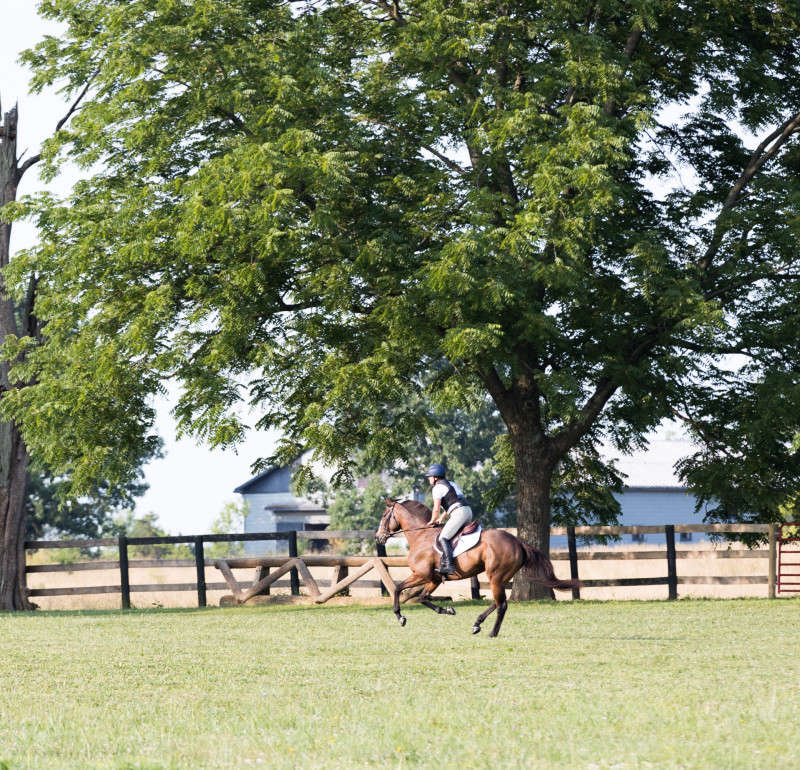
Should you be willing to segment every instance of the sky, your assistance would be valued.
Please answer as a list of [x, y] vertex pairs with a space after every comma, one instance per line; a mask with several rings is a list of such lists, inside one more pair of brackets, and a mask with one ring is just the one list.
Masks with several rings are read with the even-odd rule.
[[[175, 424], [170, 414], [170, 399], [160, 399], [155, 402], [158, 414], [156, 426], [165, 443], [165, 457], [144, 466], [145, 480], [151, 487], [136, 505], [137, 513], [156, 513], [162, 527], [172, 534], [200, 534], [210, 532], [211, 525], [227, 502], [240, 500], [232, 489], [251, 477], [250, 466], [257, 459], [271, 453], [278, 434], [255, 433], [238, 447], [238, 452], [213, 450], [186, 439], [176, 440]], [[33, 154], [69, 108], [69, 103], [53, 91], [39, 95], [29, 95], [28, 90], [29, 73], [17, 61], [21, 51], [33, 45], [46, 34], [58, 34], [58, 27], [38, 17], [35, 0], [2, 0], [3, 23], [0, 27], [0, 99], [4, 112], [19, 103], [18, 150]], [[26, 174], [18, 192], [19, 196], [45, 189], [62, 194], [68, 192], [79, 173], [71, 168], [54, 182], [45, 186], [34, 166]], [[26, 223], [15, 223], [12, 232], [11, 254], [36, 242], [35, 228]]]

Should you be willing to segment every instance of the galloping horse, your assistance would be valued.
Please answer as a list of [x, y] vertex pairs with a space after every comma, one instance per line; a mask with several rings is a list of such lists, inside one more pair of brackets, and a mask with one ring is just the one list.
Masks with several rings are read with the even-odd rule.
[[[507, 607], [505, 585], [520, 569], [524, 569], [530, 580], [560, 590], [572, 589], [578, 585], [578, 581], [556, 579], [552, 564], [540, 551], [503, 530], [489, 529], [483, 531], [477, 545], [461, 554], [454, 560], [456, 573], [445, 578], [451, 580], [460, 580], [471, 577], [485, 571], [489, 580], [494, 601], [476, 620], [471, 630], [476, 635], [481, 629], [481, 623], [497, 608], [497, 617], [490, 638], [498, 635]], [[440, 556], [433, 548], [440, 529], [429, 526], [431, 511], [422, 503], [411, 500], [401, 502], [386, 498], [386, 507], [376, 534], [376, 541], [383, 545], [392, 534], [405, 533], [409, 547], [408, 563], [412, 574], [396, 586], [394, 594], [394, 612], [401, 626], [406, 625], [406, 618], [401, 614], [399, 604], [400, 593], [406, 589], [423, 585], [419, 602], [440, 614], [456, 614], [453, 608], [442, 608], [432, 603], [428, 597], [446, 579], [436, 571]]]

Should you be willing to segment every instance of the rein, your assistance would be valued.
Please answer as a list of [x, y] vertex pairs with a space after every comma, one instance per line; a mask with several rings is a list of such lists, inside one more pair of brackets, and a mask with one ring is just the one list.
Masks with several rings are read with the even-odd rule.
[[420, 530], [425, 529], [430, 529], [440, 527], [443, 525], [438, 524], [433, 527], [427, 525], [419, 527], [404, 529], [397, 530], [388, 534], [387, 539], [391, 537], [402, 533]]
[[[417, 531], [425, 529], [431, 529], [430, 522], [425, 525], [418, 527], [396, 530], [387, 534], [385, 539], [388, 540], [392, 536], [408, 532]], [[396, 524], [400, 523], [394, 512], [394, 507], [398, 502], [394, 502], [391, 507], [390, 512], [390, 517], [394, 519]], [[444, 526], [440, 523], [433, 526], [433, 528]]]

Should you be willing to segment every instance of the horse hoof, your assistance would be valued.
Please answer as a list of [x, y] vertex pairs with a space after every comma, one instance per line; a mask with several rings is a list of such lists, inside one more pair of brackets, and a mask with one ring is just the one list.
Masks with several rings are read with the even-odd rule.
[[445, 614], [454, 616], [456, 613], [455, 609], [451, 607], [449, 607], [445, 609]]
[[402, 615], [398, 617], [399, 624], [400, 622], [401, 627], [405, 626], [407, 621], [406, 617]]
[[477, 624], [472, 627], [472, 633], [475, 634], [479, 633], [481, 629], [479, 625], [478, 626]]

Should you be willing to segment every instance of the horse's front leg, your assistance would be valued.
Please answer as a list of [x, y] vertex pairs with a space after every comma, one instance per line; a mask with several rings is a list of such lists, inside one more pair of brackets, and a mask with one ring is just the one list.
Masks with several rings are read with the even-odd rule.
[[412, 574], [397, 585], [394, 594], [393, 609], [398, 621], [401, 626], [405, 626], [407, 620], [405, 616], [400, 613], [400, 595], [403, 590], [417, 586], [422, 584], [428, 582], [428, 576], [423, 576], [412, 572]]

